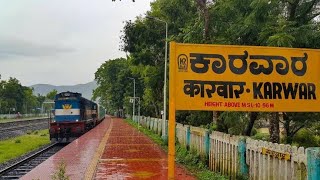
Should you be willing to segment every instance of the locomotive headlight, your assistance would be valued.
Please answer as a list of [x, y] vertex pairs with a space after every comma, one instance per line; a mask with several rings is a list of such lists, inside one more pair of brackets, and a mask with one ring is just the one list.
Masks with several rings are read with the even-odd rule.
[[76, 122], [78, 122], [78, 119], [76, 119]]

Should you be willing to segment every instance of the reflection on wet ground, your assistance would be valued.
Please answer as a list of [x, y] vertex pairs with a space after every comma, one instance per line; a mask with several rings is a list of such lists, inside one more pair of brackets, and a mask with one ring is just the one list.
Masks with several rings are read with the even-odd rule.
[[[129, 125], [122, 119], [108, 117], [95, 128], [71, 143], [67, 146], [41, 164], [20, 179], [28, 180], [32, 179], [51, 180], [53, 175], [58, 169], [60, 163], [64, 162], [66, 166], [66, 175], [72, 180], [89, 179], [93, 176], [97, 180], [105, 179], [110, 180], [114, 179], [118, 180], [125, 179], [167, 179], [167, 154], [157, 145], [146, 136], [134, 128]], [[176, 179], [181, 179], [186, 180], [195, 178], [191, 176], [183, 169], [176, 165]]]
[[70, 177], [70, 179], [75, 180], [83, 179], [85, 173], [95, 153], [95, 152], [99, 145], [102, 138], [106, 133], [110, 125], [110, 120], [106, 119], [100, 123], [97, 127], [91, 130], [84, 135], [70, 143], [70, 144], [48, 159], [34, 169], [20, 179], [26, 180], [35, 179], [47, 180], [51, 180], [54, 173], [59, 169], [59, 165], [64, 162], [66, 166], [66, 175]]
[[[157, 145], [146, 136], [126, 123], [121, 119], [115, 119], [113, 122], [112, 128], [103, 153], [100, 159], [97, 167], [95, 179], [140, 179], [167, 179], [167, 154]], [[177, 166], [176, 175], [176, 179], [195, 179], [182, 169]]]

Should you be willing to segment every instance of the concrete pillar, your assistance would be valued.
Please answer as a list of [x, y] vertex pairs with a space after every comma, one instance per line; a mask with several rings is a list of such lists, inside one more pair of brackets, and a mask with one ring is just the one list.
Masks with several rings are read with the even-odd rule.
[[246, 176], [248, 175], [248, 167], [246, 163], [246, 140], [245, 138], [241, 138], [239, 141], [238, 150], [238, 156], [239, 166], [240, 174]]
[[206, 156], [209, 156], [210, 144], [210, 138], [208, 130], [205, 130], [204, 137], [204, 142], [205, 152]]
[[311, 147], [306, 149], [307, 155], [307, 168], [308, 180], [319, 180], [320, 178], [320, 147]]
[[190, 126], [187, 126], [186, 129], [186, 148], [189, 149], [190, 145], [190, 137], [191, 135], [190, 130]]

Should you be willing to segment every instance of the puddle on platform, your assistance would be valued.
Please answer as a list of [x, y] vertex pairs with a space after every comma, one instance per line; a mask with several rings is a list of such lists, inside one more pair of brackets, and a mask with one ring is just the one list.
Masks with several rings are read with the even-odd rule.
[[149, 178], [156, 175], [156, 174], [151, 172], [145, 171], [137, 171], [133, 173], [131, 173], [132, 178], [133, 177], [135, 177], [143, 179], [148, 178]]
[[131, 153], [136, 152], [140, 152], [142, 150], [134, 149], [128, 149], [130, 150], [125, 150], [125, 152], [130, 152]]

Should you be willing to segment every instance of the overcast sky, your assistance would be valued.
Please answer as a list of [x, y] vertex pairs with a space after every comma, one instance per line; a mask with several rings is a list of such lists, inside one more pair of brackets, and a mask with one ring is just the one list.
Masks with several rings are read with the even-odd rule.
[[110, 0], [56, 0], [52, 1], [46, 0], [0, 0], [0, 70], [1, 78], [6, 80], [10, 77], [16, 77], [23, 85], [28, 86], [35, 84], [70, 85], [87, 83], [94, 79], [94, 74], [99, 66], [107, 60], [121, 57], [125, 57], [125, 53], [119, 50], [121, 31], [126, 20], [132, 20], [139, 15], [144, 15], [146, 11], [150, 10], [150, 3], [154, 0], [136, 0], [136, 3], [131, 0], [125, 0], [113, 2]]

